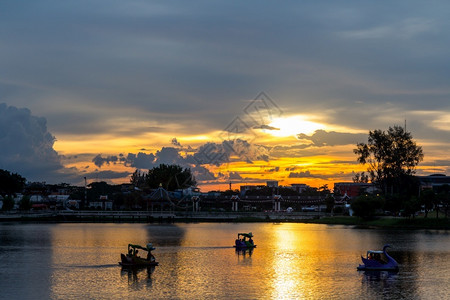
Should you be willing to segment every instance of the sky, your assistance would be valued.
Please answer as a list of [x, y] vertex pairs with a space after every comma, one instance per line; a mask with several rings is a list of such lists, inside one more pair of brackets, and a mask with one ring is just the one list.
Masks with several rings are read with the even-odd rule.
[[280, 185], [302, 183], [316, 187], [351, 180], [355, 174], [367, 168], [357, 163], [353, 150], [359, 142], [367, 142], [369, 130], [386, 130], [394, 125], [405, 126], [425, 154], [417, 169], [417, 175], [450, 174], [450, 59], [449, 1], [242, 1], [148, 1], [88, 0], [68, 1], [52, 0], [30, 1], [2, 0], [0, 5], [0, 168], [20, 174], [30, 181], [83, 185], [85, 176], [88, 182], [129, 183], [131, 174], [137, 169], [144, 172], [162, 163], [179, 165], [191, 169], [202, 191], [228, 189], [231, 181], [233, 190], [241, 185], [265, 184], [269, 180], [278, 180]]

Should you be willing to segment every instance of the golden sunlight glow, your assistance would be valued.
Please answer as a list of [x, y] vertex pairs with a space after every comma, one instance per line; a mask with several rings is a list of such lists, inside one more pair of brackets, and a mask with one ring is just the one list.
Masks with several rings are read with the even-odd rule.
[[[107, 155], [116, 155], [119, 153], [127, 154], [129, 152], [136, 153], [145, 148], [145, 150], [153, 152], [160, 149], [164, 145], [171, 141], [167, 136], [159, 133], [154, 134], [150, 134], [130, 137], [130, 136], [97, 135], [93, 136], [82, 136], [58, 139], [53, 146], [58, 153], [65, 155], [73, 153], [91, 153]], [[151, 146], [149, 141], [152, 141]]]
[[[219, 166], [211, 165], [204, 165], [213, 175], [210, 181], [206, 178], [198, 184], [203, 192], [211, 190], [228, 190], [231, 181], [233, 189], [239, 189], [239, 185], [265, 185], [268, 180], [277, 180], [280, 185], [289, 186], [293, 184], [306, 184], [313, 187], [317, 187], [327, 184], [331, 189], [334, 182], [350, 181], [355, 172], [365, 171], [365, 167], [356, 163], [352, 149], [353, 145], [327, 146], [312, 150], [308, 147], [294, 147], [305, 143], [291, 136], [283, 137], [277, 137], [273, 135], [294, 135], [300, 133], [312, 134], [316, 129], [327, 127], [324, 123], [317, 123], [299, 115], [275, 120], [269, 125], [281, 130], [266, 130], [255, 139], [256, 144], [262, 144], [269, 147], [261, 149], [255, 147], [254, 152], [249, 153], [251, 163], [234, 154], [228, 162]], [[136, 169], [118, 160], [107, 162], [100, 166], [94, 164], [93, 157], [100, 154], [104, 157], [122, 155], [126, 157], [128, 153], [155, 153], [164, 146], [171, 147], [170, 140], [176, 136], [171, 134], [164, 136], [160, 133], [146, 133], [136, 137], [103, 135], [89, 136], [80, 136], [75, 139], [58, 139], [55, 143], [54, 148], [63, 158], [64, 165], [68, 168], [72, 168], [81, 172], [80, 181], [85, 176], [91, 181], [104, 181], [117, 184], [129, 182], [129, 175]], [[178, 151], [184, 157], [190, 155], [208, 140], [208, 135], [179, 135], [176, 140], [184, 147]], [[108, 173], [101, 172], [107, 170], [122, 174], [122, 177], [107, 179]], [[260, 160], [261, 154], [266, 154], [270, 156], [270, 161]], [[277, 148], [280, 144], [284, 146]]]
[[302, 115], [296, 115], [294, 116], [278, 118], [275, 119], [268, 125], [279, 130], [269, 130], [265, 131], [276, 137], [281, 137], [294, 136], [300, 133], [311, 134], [315, 131], [324, 127], [324, 125], [315, 122], [309, 121], [307, 116]]
[[416, 111], [411, 111], [410, 114], [418, 118], [424, 118], [431, 120], [428, 124], [437, 129], [445, 131], [450, 131], [450, 115], [446, 112], [442, 112], [426, 110], [420, 110]]
[[432, 125], [437, 128], [441, 130], [448, 131], [450, 131], [450, 115], [447, 115], [443, 114], [437, 118], [433, 121], [432, 120]]

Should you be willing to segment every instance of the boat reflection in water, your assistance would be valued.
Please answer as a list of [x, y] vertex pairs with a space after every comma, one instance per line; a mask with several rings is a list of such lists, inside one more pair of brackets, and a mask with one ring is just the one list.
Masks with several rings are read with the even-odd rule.
[[253, 248], [249, 249], [236, 249], [235, 251], [238, 265], [243, 266], [251, 266], [252, 264], [252, 260]]
[[252, 256], [253, 252], [253, 248], [245, 249], [247, 248], [242, 249], [236, 248], [236, 250], [235, 251], [238, 256], [243, 256], [244, 258], [248, 255], [250, 257]]
[[366, 299], [379, 298], [379, 295], [388, 294], [392, 297], [391, 299], [406, 299], [403, 289], [404, 287], [399, 280], [398, 272], [386, 271], [358, 271], [362, 274], [361, 283], [362, 290], [365, 291]]
[[397, 278], [398, 274], [398, 272], [396, 271], [359, 271], [364, 274], [363, 282], [364, 281], [379, 281], [390, 280], [394, 280]]

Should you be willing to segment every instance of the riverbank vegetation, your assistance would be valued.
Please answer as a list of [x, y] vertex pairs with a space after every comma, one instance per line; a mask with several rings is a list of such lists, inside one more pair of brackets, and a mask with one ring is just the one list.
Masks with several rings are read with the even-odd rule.
[[351, 225], [368, 228], [379, 228], [402, 229], [439, 229], [450, 230], [450, 219], [443, 216], [437, 218], [428, 216], [428, 217], [419, 216], [414, 218], [400, 217], [374, 217], [369, 219], [351, 216], [344, 216], [326, 217], [304, 220], [301, 222], [308, 223], [338, 225]]
[[[438, 180], [425, 183], [420, 181], [415, 175], [417, 166], [423, 159], [424, 155], [421, 147], [412, 139], [412, 135], [400, 126], [394, 126], [385, 131], [379, 130], [369, 131], [368, 143], [359, 143], [354, 151], [357, 156], [357, 162], [367, 166], [368, 175], [364, 174], [356, 174], [354, 182], [366, 182], [370, 181], [376, 185], [377, 190], [370, 193], [364, 192], [351, 201], [351, 206], [356, 216], [362, 218], [364, 222], [371, 222], [376, 215], [385, 214], [409, 217], [404, 222], [413, 224], [417, 223], [430, 224], [440, 221], [420, 221], [420, 218], [413, 218], [420, 212], [424, 213], [423, 219], [427, 219], [429, 210], [434, 209], [438, 220], [440, 209], [448, 217], [450, 206], [450, 187], [447, 182]], [[436, 174], [431, 176], [437, 179], [445, 175]]]

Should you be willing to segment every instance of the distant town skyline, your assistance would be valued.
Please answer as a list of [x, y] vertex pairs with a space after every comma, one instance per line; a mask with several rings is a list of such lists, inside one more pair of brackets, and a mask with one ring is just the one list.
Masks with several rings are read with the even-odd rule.
[[19, 173], [30, 181], [63, 182], [80, 185], [86, 180], [125, 184], [135, 169], [146, 170], [163, 163], [192, 168], [202, 191], [246, 185], [262, 184], [275, 179], [282, 185], [303, 183], [314, 187], [351, 180], [355, 173], [367, 169], [357, 163], [353, 150], [358, 142], [367, 142], [369, 130], [386, 129], [395, 125], [405, 126], [426, 155], [417, 170], [417, 175], [450, 174], [450, 88], [449, 79], [450, 22], [446, 14], [450, 3], [438, 0], [431, 5], [417, 1], [398, 3], [380, 1], [369, 4], [358, 1], [289, 2], [282, 5], [266, 1], [238, 3], [193, 1], [153, 2], [129, 1], [121, 3], [100, 0], [94, 2], [24, 1], [3, 1], [0, 5], [0, 118], [0, 168]]

